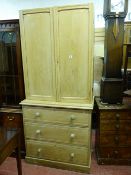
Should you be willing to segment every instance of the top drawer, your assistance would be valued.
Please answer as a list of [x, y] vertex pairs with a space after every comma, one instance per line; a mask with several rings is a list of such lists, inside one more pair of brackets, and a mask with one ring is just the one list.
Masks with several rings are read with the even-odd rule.
[[58, 124], [77, 125], [88, 126], [89, 128], [91, 121], [91, 111], [86, 110], [82, 110], [64, 109], [51, 108], [39, 107], [33, 107], [23, 106], [23, 111], [24, 121], [40, 122], [49, 123]]
[[8, 113], [4, 112], [1, 112], [0, 115], [0, 124], [5, 127], [8, 128], [22, 128], [23, 126], [23, 118], [21, 113], [10, 113], [6, 112]]

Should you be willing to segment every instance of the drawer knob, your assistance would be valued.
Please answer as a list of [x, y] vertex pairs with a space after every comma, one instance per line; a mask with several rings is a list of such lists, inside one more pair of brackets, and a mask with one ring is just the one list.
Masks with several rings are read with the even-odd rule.
[[37, 111], [35, 114], [36, 117], [39, 117], [40, 115], [39, 111], [38, 113]]
[[40, 148], [38, 148], [37, 152], [40, 153], [42, 149]]
[[116, 151], [113, 152], [117, 155], [118, 153], [117, 149]]
[[107, 157], [110, 158], [110, 155], [109, 152]]
[[75, 154], [73, 153], [71, 153], [70, 156], [72, 159], [74, 158]]
[[40, 130], [36, 130], [36, 134], [40, 134], [41, 131]]
[[13, 116], [8, 116], [8, 120], [11, 121], [15, 119], [15, 117]]
[[71, 139], [75, 138], [75, 134], [73, 133], [71, 133], [70, 137]]
[[116, 117], [117, 120], [120, 119], [120, 113], [119, 115], [117, 112]]
[[75, 116], [73, 115], [70, 117], [71, 121], [75, 120]]
[[115, 136], [115, 143], [117, 144], [119, 140], [119, 137], [117, 136]]
[[121, 127], [119, 126], [121, 125], [117, 124], [115, 125], [116, 129], [119, 129]]

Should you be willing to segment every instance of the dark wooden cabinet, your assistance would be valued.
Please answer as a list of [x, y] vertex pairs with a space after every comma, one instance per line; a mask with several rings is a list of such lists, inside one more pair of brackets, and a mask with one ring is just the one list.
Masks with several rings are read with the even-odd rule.
[[21, 133], [20, 137], [21, 135], [20, 141], [21, 139], [21, 152], [24, 157], [25, 153], [25, 143], [24, 139], [23, 124], [23, 119], [22, 110], [20, 109], [4, 108], [1, 108], [0, 111], [0, 126], [3, 126], [5, 128], [21, 128]]
[[19, 21], [17, 20], [11, 20], [9, 21], [0, 21], [0, 103], [2, 107], [10, 107], [8, 106], [15, 107], [19, 107], [19, 101], [20, 103], [23, 98], [24, 100], [24, 91], [23, 74], [21, 54], [20, 34], [19, 29]]
[[126, 54], [125, 55], [124, 70], [124, 77], [123, 75], [124, 81], [124, 90], [131, 89], [131, 71], [129, 67], [129, 65], [130, 67], [129, 62], [131, 58], [131, 44], [124, 44]]
[[95, 107], [98, 123], [97, 121], [96, 137], [96, 141], [95, 145], [96, 151], [96, 155], [98, 164], [123, 164], [127, 165], [131, 164], [131, 99], [127, 98], [124, 98], [123, 103], [124, 104], [114, 104], [116, 105], [103, 104], [101, 103], [99, 98], [96, 98], [95, 103]]
[[0, 125], [1, 125], [8, 128], [21, 128], [21, 143], [22, 153], [26, 152], [25, 151], [24, 135], [23, 128], [23, 119], [21, 107], [19, 104], [25, 97], [24, 89], [23, 72], [22, 63], [21, 46], [20, 37], [19, 24], [19, 20], [3, 20], [1, 21], [0, 22]]
[[[122, 103], [123, 91], [123, 81], [121, 68], [122, 66], [123, 49], [124, 29], [124, 21], [127, 13], [128, 7], [128, 0], [125, 0], [121, 3], [122, 2], [117, 3], [116, 1], [109, 0], [105, 0], [104, 3], [103, 15], [105, 20], [105, 34], [104, 49], [104, 53], [103, 72], [101, 82], [100, 97], [103, 103], [108, 103], [113, 104]], [[120, 5], [121, 4], [122, 8], [123, 9], [115, 8]]]

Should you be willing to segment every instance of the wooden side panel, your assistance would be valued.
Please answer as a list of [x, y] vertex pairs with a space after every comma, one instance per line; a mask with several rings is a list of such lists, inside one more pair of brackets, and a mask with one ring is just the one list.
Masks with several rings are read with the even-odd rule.
[[46, 9], [44, 10], [37, 10], [27, 11], [20, 17], [21, 24], [22, 44], [23, 52], [24, 74], [26, 90], [26, 97], [27, 99], [48, 100], [52, 101], [55, 100], [56, 93], [55, 84], [55, 65], [54, 61], [53, 36], [53, 26], [52, 15], [52, 11]]
[[91, 7], [85, 6], [73, 6], [75, 7], [58, 8], [56, 13], [57, 18], [56, 21], [57, 32], [55, 33], [59, 34], [54, 36], [57, 37], [58, 46], [57, 44], [58, 67], [59, 65], [58, 72], [58, 83], [59, 87], [58, 96], [59, 101], [63, 102], [86, 103], [91, 103], [92, 99], [92, 95], [93, 65], [93, 57], [92, 53], [93, 49], [93, 19], [91, 19], [93, 15], [89, 13], [93, 11], [88, 9]]

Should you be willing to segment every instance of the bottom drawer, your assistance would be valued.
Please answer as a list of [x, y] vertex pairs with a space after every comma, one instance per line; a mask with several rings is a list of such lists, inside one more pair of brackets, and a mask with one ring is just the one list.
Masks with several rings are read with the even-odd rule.
[[124, 159], [131, 159], [131, 147], [101, 147], [99, 150], [99, 154], [101, 158], [109, 158]]
[[26, 146], [26, 154], [28, 157], [32, 157], [41, 159], [45, 159], [50, 160], [64, 162], [75, 164], [86, 165], [88, 165], [90, 160], [90, 153], [88, 148], [83, 147], [79, 147], [66, 145], [50, 143], [46, 142], [32, 141], [27, 141]]

